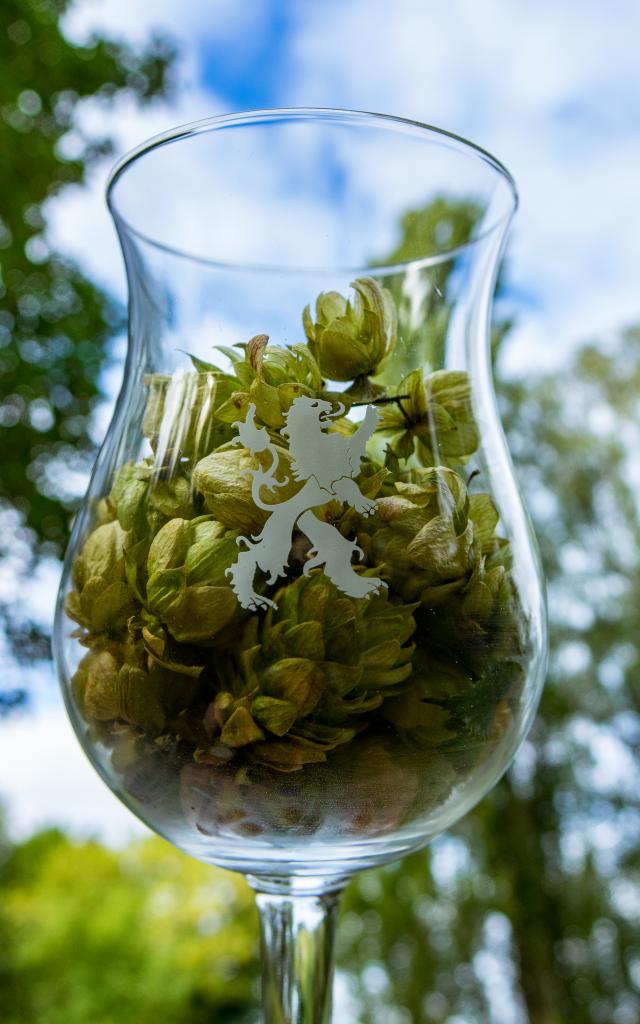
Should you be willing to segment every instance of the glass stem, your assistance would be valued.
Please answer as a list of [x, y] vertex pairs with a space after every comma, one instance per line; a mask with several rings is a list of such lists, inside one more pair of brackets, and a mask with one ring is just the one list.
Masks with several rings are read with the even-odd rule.
[[335, 926], [341, 889], [311, 893], [307, 892], [275, 891], [271, 885], [268, 891], [261, 889], [258, 880], [253, 879], [261, 923], [262, 969], [262, 1003], [264, 1024], [329, 1024], [331, 1016]]

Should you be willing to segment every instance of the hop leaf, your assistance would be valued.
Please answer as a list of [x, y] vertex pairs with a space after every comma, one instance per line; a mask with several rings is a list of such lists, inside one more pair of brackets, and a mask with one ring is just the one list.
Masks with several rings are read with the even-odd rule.
[[491, 664], [478, 681], [464, 694], [452, 696], [442, 704], [450, 714], [447, 725], [450, 730], [467, 736], [474, 740], [485, 741], [491, 737], [496, 719], [496, 713], [499, 705], [521, 678], [522, 674], [522, 667], [514, 661], [506, 661]]

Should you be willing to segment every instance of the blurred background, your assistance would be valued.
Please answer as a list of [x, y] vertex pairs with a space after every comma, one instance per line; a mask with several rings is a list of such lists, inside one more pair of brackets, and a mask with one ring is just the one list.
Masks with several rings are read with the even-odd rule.
[[125, 346], [125, 276], [102, 194], [113, 158], [153, 133], [208, 115], [267, 106], [339, 106], [413, 117], [469, 137], [504, 160], [518, 182], [522, 202], [505, 260], [497, 308], [496, 373], [505, 427], [541, 545], [548, 581], [553, 650], [549, 680], [535, 728], [509, 774], [468, 818], [424, 852], [355, 880], [346, 893], [339, 935], [336, 1024], [637, 1024], [640, 1020], [640, 714], [640, 460], [640, 129], [638, 124], [640, 7], [634, 2], [457, 0], [444, 4], [414, 0], [252, 0], [3, 0], [0, 16], [0, 910], [0, 1017], [7, 1024], [197, 1024], [257, 1021], [257, 926], [251, 894], [240, 878], [193, 863], [150, 835], [115, 800], [85, 760], [66, 721], [50, 661], [49, 638], [61, 551], [119, 387]]

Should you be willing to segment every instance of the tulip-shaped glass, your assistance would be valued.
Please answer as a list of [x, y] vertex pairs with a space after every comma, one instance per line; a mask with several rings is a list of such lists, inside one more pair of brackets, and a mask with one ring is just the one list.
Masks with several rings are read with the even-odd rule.
[[152, 829], [200, 860], [245, 873], [258, 894], [263, 934], [263, 1010], [266, 1022], [327, 1022], [330, 1016], [333, 930], [338, 893], [352, 875], [421, 847], [475, 805], [507, 768], [531, 724], [543, 679], [546, 647], [544, 600], [535, 542], [519, 496], [497, 412], [492, 382], [490, 314], [500, 253], [517, 200], [510, 174], [489, 154], [443, 131], [385, 116], [331, 110], [283, 110], [214, 118], [156, 137], [120, 161], [110, 177], [108, 200], [122, 246], [129, 288], [129, 347], [121, 393], [69, 545], [56, 622], [56, 654], [68, 711], [84, 750], [113, 792]]

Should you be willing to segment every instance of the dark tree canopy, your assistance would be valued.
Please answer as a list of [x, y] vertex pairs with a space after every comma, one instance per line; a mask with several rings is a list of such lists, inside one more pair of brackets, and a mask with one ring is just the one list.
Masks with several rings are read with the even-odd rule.
[[[453, 1014], [467, 1024], [480, 1024], [490, 1018], [490, 1005], [506, 998], [520, 1021], [535, 1024], [633, 1024], [640, 1019], [640, 946], [637, 925], [640, 902], [640, 808], [638, 780], [640, 645], [640, 518], [635, 453], [640, 442], [637, 411], [640, 388], [640, 328], [623, 331], [614, 343], [584, 346], [566, 370], [499, 385], [511, 449], [539, 537], [550, 596], [551, 666], [536, 724], [523, 756], [509, 774], [454, 831], [452, 841], [388, 867], [349, 889], [342, 955], [352, 969], [376, 962], [389, 974], [380, 1018], [380, 995], [367, 991], [365, 972], [357, 984], [371, 1024], [399, 1007], [409, 1010], [411, 1022], [444, 1022]], [[444, 881], [431, 867], [438, 858], [451, 860]], [[502, 986], [491, 986], [496, 973], [502, 976]]]
[[67, 185], [83, 182], [90, 165], [110, 151], [110, 139], [88, 140], [76, 158], [66, 157], [59, 141], [73, 128], [77, 105], [89, 96], [107, 102], [127, 90], [144, 104], [167, 89], [172, 50], [167, 43], [157, 38], [141, 53], [108, 38], [94, 38], [85, 46], [75, 45], [62, 34], [59, 21], [69, 6], [68, 0], [4, 0], [0, 26], [0, 179], [3, 184], [0, 208], [0, 373], [2, 381], [0, 412], [0, 443], [3, 454], [0, 470], [0, 496], [20, 510], [37, 543], [47, 541], [59, 549], [65, 538], [71, 494], [65, 493], [64, 469], [87, 465], [85, 455], [92, 450], [88, 427], [92, 410], [100, 396], [99, 378], [108, 342], [122, 316], [115, 303], [84, 276], [82, 269], [48, 248], [43, 204]]
[[[43, 205], [66, 186], [82, 183], [93, 163], [111, 151], [110, 138], [83, 140], [76, 130], [81, 152], [71, 159], [60, 142], [75, 126], [77, 106], [90, 97], [106, 104], [126, 92], [144, 104], [167, 91], [173, 48], [158, 37], [140, 52], [113, 40], [96, 37], [82, 47], [65, 38], [59, 22], [70, 5], [68, 0], [5, 0], [0, 18], [0, 381], [0, 511], [4, 514], [0, 543], [0, 556], [5, 566], [20, 545], [20, 572], [29, 573], [33, 560], [43, 553], [59, 554], [64, 544], [70, 514], [78, 495], [68, 486], [74, 472], [86, 475], [95, 450], [90, 435], [91, 414], [100, 398], [100, 376], [111, 339], [124, 317], [116, 303], [85, 276], [81, 267], [49, 248]], [[46, 650], [46, 638], [12, 607], [4, 607], [0, 613], [18, 656], [29, 660]], [[10, 694], [4, 697], [5, 708], [20, 695]]]

